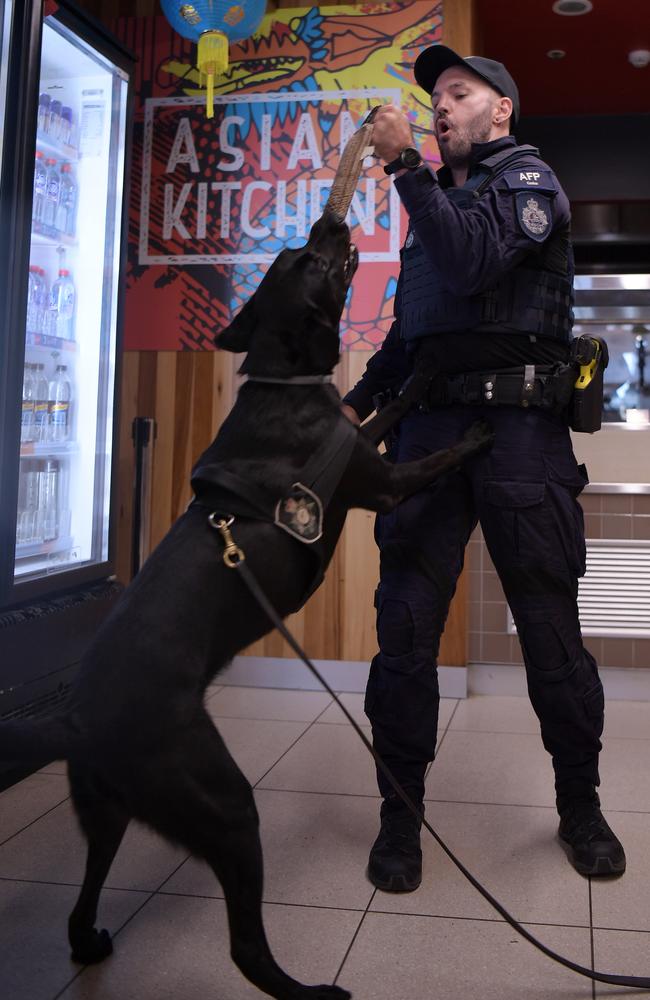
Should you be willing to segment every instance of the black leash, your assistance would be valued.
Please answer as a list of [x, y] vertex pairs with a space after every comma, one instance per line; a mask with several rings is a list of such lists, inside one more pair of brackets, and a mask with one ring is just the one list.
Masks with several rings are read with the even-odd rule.
[[415, 805], [374, 748], [355, 720], [288, 630], [265, 595], [246, 563], [243, 551], [236, 546], [229, 529], [235, 518], [223, 518], [215, 511], [209, 518], [210, 525], [220, 531], [225, 545], [223, 558], [226, 565], [239, 571], [246, 585], [271, 622], [339, 707], [396, 793], [432, 836], [453, 863], [471, 884], [490, 904], [516, 932], [549, 958], [580, 975], [597, 982], [646, 990], [650, 988], [650, 977], [627, 976], [593, 971], [558, 954], [538, 940], [515, 919], [468, 870], [449, 848]]

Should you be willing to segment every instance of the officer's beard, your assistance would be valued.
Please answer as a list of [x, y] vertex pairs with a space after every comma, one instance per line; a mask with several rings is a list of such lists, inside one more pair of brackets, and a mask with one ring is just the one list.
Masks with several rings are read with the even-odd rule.
[[441, 157], [444, 164], [451, 169], [464, 167], [469, 163], [472, 146], [477, 143], [484, 143], [490, 141], [492, 132], [492, 120], [493, 110], [491, 106], [484, 111], [480, 113], [467, 125], [460, 130], [455, 124], [447, 135], [450, 136], [446, 141], [439, 143]]

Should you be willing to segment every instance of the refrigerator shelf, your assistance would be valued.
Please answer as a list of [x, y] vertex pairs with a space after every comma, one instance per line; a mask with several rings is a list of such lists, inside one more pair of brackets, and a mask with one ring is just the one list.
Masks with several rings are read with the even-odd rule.
[[78, 244], [77, 238], [62, 233], [54, 228], [36, 220], [32, 220], [31, 239], [32, 244], [51, 246], [60, 246], [68, 248], [75, 248]]
[[66, 144], [60, 143], [48, 136], [38, 131], [36, 142], [38, 149], [45, 153], [48, 153], [57, 158], [70, 162], [75, 162], [79, 160], [79, 152], [77, 148]]
[[25, 342], [27, 347], [70, 352], [76, 352], [78, 349], [76, 341], [60, 338], [53, 335], [31, 332], [27, 332]]
[[79, 448], [77, 443], [73, 441], [68, 441], [64, 442], [25, 442], [21, 444], [20, 453], [20, 458], [35, 458], [62, 457], [69, 456], [78, 452]]
[[32, 542], [16, 543], [16, 559], [32, 558], [36, 556], [46, 556], [73, 548], [73, 538], [67, 535], [45, 542]]

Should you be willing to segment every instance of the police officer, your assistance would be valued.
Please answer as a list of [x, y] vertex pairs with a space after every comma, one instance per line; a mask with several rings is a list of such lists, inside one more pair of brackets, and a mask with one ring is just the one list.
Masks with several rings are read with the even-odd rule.
[[[439, 700], [436, 661], [441, 636], [470, 535], [479, 521], [517, 626], [532, 705], [539, 719], [543, 743], [553, 762], [560, 837], [575, 868], [584, 875], [609, 875], [625, 871], [625, 851], [600, 812], [598, 763], [604, 711], [603, 692], [595, 660], [582, 644], [577, 607], [577, 584], [586, 567], [583, 516], [576, 499], [587, 480], [572, 451], [566, 413], [575, 375], [567, 364], [571, 339], [573, 267], [569, 202], [551, 169], [531, 146], [519, 146], [509, 130], [519, 116], [518, 90], [502, 63], [479, 57], [463, 58], [442, 44], [423, 50], [415, 64], [415, 80], [431, 97], [435, 132], [444, 165], [436, 175], [420, 160], [406, 115], [390, 104], [379, 109], [374, 124], [375, 152], [386, 164], [409, 218], [391, 330], [361, 379], [342, 401], [345, 413], [358, 423], [374, 409], [378, 394], [398, 391], [414, 370], [432, 373], [423, 396], [400, 422], [393, 458], [404, 462], [453, 445], [478, 418], [488, 419], [496, 435], [492, 449], [443, 483], [405, 500], [393, 513], [378, 518], [376, 536], [380, 551], [380, 584], [376, 596], [379, 652], [372, 661], [365, 702], [376, 748], [418, 807], [422, 808], [426, 766], [434, 758]], [[367, 876], [385, 891], [413, 891], [421, 882], [420, 825], [378, 771], [382, 801], [380, 833], [371, 850]]]

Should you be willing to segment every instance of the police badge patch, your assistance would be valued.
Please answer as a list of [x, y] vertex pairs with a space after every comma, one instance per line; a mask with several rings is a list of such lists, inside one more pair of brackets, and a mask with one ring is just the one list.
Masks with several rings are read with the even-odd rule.
[[552, 225], [552, 209], [550, 199], [537, 192], [523, 191], [516, 194], [516, 210], [519, 223], [525, 235], [538, 242], [542, 242], [550, 233]]
[[404, 248], [407, 249], [411, 248], [415, 241], [415, 235], [413, 230], [409, 230], [407, 234], [406, 239], [404, 244]]
[[275, 524], [286, 531], [299, 541], [309, 544], [318, 540], [322, 534], [323, 509], [319, 497], [301, 483], [295, 483], [291, 491], [277, 503], [275, 513]]

